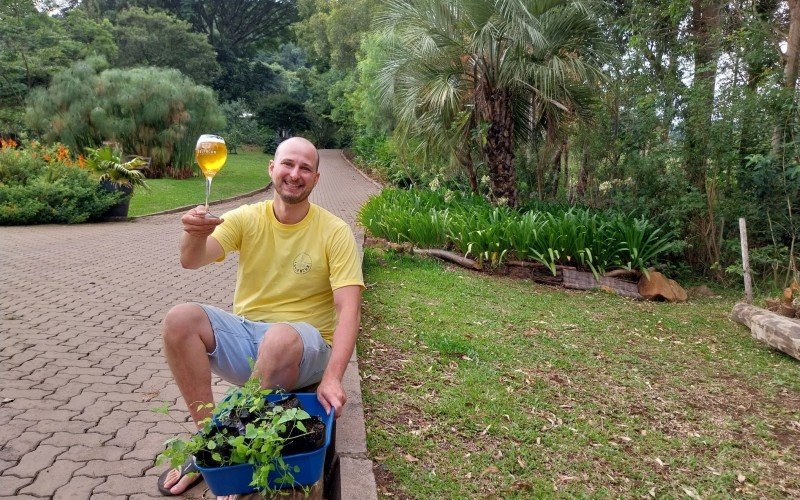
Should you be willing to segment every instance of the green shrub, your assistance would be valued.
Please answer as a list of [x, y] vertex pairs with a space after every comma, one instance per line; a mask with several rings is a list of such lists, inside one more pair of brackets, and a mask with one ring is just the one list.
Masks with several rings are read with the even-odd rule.
[[179, 178], [190, 177], [194, 171], [193, 152], [197, 136], [222, 129], [225, 122], [211, 89], [197, 85], [177, 70], [151, 67], [128, 69], [105, 69], [107, 64], [101, 57], [75, 63], [71, 68], [55, 75], [47, 89], [40, 89], [32, 93], [26, 117], [29, 126], [43, 135], [46, 141], [60, 140], [74, 151], [82, 152], [89, 147], [95, 147], [105, 140], [118, 142], [126, 156], [132, 154], [152, 158], [148, 176], [157, 177], [168, 175]]
[[78, 223], [97, 218], [119, 200], [119, 195], [106, 192], [100, 189], [97, 180], [91, 177], [89, 173], [79, 168], [58, 163], [47, 163], [42, 158], [3, 149], [0, 153], [0, 225], [15, 225], [57, 223]]
[[46, 167], [46, 163], [40, 159], [35, 158], [10, 149], [0, 149], [0, 185], [24, 185], [41, 175]]
[[598, 276], [611, 268], [635, 269], [643, 272], [676, 245], [670, 233], [666, 233], [644, 218], [633, 218], [610, 212], [595, 212], [583, 208], [539, 204], [516, 210], [506, 207], [494, 207], [480, 197], [449, 192], [444, 195], [436, 191], [384, 189], [381, 194], [368, 200], [359, 213], [358, 220], [370, 234], [400, 243], [407, 242], [419, 247], [451, 248], [458, 252], [495, 266], [512, 256], [516, 259], [541, 262], [555, 274], [557, 265], [567, 265], [590, 271]]
[[220, 107], [225, 116], [226, 122], [226, 126], [222, 134], [229, 148], [247, 145], [263, 145], [266, 140], [268, 132], [260, 127], [257, 121], [243, 99], [223, 103]]

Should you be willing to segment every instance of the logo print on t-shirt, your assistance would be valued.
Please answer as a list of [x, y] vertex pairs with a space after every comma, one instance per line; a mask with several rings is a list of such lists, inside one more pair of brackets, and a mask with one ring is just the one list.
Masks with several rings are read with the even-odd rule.
[[305, 252], [301, 252], [293, 261], [293, 269], [296, 274], [305, 274], [311, 269], [312, 265], [312, 260], [310, 256]]

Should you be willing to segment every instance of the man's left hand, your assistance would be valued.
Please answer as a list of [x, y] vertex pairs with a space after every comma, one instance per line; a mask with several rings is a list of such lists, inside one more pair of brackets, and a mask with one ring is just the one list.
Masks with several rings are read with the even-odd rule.
[[332, 407], [335, 412], [335, 419], [341, 415], [342, 409], [346, 402], [347, 398], [340, 380], [323, 378], [317, 389], [317, 399], [329, 415]]

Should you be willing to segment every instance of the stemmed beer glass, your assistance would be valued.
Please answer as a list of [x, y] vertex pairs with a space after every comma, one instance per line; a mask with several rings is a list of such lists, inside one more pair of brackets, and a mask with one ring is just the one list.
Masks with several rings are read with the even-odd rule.
[[215, 174], [221, 170], [225, 163], [227, 158], [227, 150], [225, 142], [223, 138], [216, 135], [208, 134], [203, 134], [199, 138], [196, 144], [195, 151], [195, 157], [198, 164], [206, 179], [205, 200], [206, 218], [214, 217], [209, 212], [209, 198], [212, 180]]

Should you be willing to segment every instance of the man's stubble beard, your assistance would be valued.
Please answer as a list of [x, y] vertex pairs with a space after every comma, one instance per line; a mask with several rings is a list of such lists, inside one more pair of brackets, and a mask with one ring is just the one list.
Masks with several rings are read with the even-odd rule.
[[277, 189], [276, 187], [276, 192], [283, 202], [290, 205], [295, 205], [300, 204], [307, 200], [310, 195], [312, 190], [307, 190], [303, 189], [298, 195], [290, 195], [284, 194], [283, 189]]

